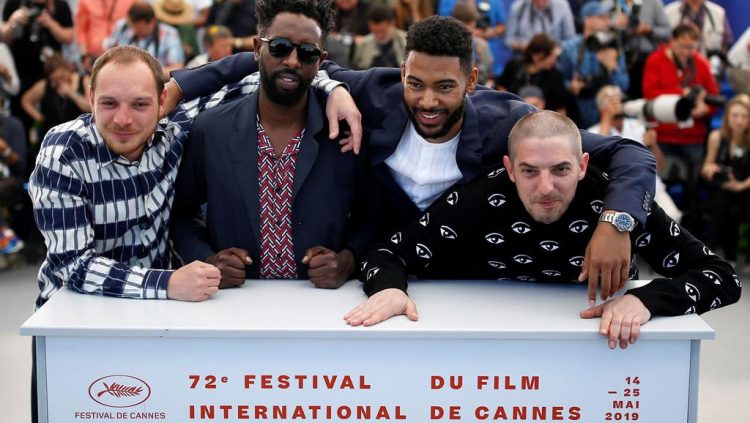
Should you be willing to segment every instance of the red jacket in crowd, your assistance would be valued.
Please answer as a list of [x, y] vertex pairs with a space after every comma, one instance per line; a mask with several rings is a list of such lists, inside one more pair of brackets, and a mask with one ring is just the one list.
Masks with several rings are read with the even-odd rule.
[[[708, 94], [718, 95], [719, 91], [717, 84], [711, 73], [710, 65], [707, 59], [696, 51], [693, 55], [692, 69], [679, 70], [674, 61], [667, 54], [668, 44], [665, 44], [649, 56], [645, 65], [643, 77], [643, 96], [647, 99], [652, 99], [664, 94], [684, 94], [684, 86], [697, 86], [704, 88]], [[656, 128], [659, 143], [678, 144], [700, 144], [705, 141], [708, 131], [707, 119], [716, 112], [716, 107], [709, 107], [709, 113], [704, 119], [696, 119], [692, 127], [680, 128], [677, 124], [669, 123], [660, 123]], [[685, 85], [686, 80], [692, 76], [692, 82]]]

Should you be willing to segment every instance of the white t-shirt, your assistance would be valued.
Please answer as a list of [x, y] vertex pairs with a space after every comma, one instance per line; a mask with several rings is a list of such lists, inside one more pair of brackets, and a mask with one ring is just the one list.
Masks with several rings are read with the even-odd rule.
[[410, 120], [394, 153], [385, 161], [394, 179], [419, 209], [424, 210], [430, 205], [446, 190], [462, 178], [462, 174], [459, 169], [456, 160], [457, 147], [460, 136], [460, 132], [452, 139], [443, 143], [431, 143], [418, 134], [412, 122]]

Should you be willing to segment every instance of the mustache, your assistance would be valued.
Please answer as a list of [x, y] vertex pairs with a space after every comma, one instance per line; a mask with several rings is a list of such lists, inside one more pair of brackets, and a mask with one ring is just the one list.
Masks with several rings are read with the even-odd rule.
[[560, 201], [563, 199], [559, 196], [554, 195], [556, 196], [549, 196], [533, 197], [530, 199], [534, 202], [547, 202], [556, 201]]
[[113, 132], [128, 132], [132, 131], [133, 127], [131, 126], [121, 126], [114, 124], [109, 124], [111, 125], [107, 125], [107, 129]]

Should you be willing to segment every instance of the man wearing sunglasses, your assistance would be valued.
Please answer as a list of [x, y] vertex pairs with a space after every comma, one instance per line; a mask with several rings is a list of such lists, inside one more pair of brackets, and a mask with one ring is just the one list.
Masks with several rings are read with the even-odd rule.
[[[476, 85], [478, 71], [472, 64], [472, 34], [458, 21], [452, 18], [433, 16], [412, 25], [407, 34], [406, 57], [400, 68], [375, 68], [364, 71], [351, 71], [326, 61], [322, 67], [333, 79], [347, 83], [363, 117], [363, 129], [369, 144], [370, 165], [378, 181], [381, 197], [379, 223], [380, 235], [394, 232], [416, 217], [451, 186], [469, 182], [501, 165], [502, 156], [507, 152], [508, 133], [515, 122], [534, 108], [513, 95], [485, 89]], [[653, 195], [655, 176], [655, 159], [640, 143], [617, 137], [604, 137], [582, 131], [583, 149], [589, 153], [593, 164], [607, 171], [612, 180], [604, 200], [603, 211], [622, 212], [644, 225]], [[595, 303], [597, 285], [601, 282], [601, 299], [611, 297], [623, 286], [628, 276], [631, 254], [628, 233], [618, 231], [611, 223], [602, 222], [597, 225], [581, 266], [580, 279], [589, 281], [589, 303]], [[254, 70], [247, 57], [240, 55], [231, 56], [199, 70], [180, 75], [178, 82], [184, 93], [201, 93], [201, 86], [224, 75], [250, 73]]]
[[[175, 248], [184, 261], [203, 260], [218, 267], [221, 272], [221, 288], [241, 286], [245, 279], [310, 279], [318, 288], [337, 288], [355, 271], [355, 259], [366, 251], [373, 233], [370, 223], [374, 218], [374, 179], [367, 176], [366, 156], [341, 153], [338, 145], [329, 141], [323, 105], [310, 86], [326, 54], [320, 48], [333, 20], [330, 1], [280, 0], [259, 0], [256, 4], [260, 35], [254, 40], [254, 58], [260, 69], [260, 89], [200, 115], [196, 120], [177, 181], [172, 232]], [[200, 206], [206, 203], [205, 217]]]

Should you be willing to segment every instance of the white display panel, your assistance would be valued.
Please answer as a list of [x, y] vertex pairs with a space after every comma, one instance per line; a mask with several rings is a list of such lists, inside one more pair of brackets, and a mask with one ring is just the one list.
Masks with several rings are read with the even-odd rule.
[[46, 339], [48, 422], [74, 422], [309, 421], [499, 422], [586, 422], [631, 421], [661, 423], [685, 423], [688, 419], [691, 342], [684, 340], [642, 341], [624, 351], [607, 349], [604, 339], [586, 340], [431, 339], [394, 339], [174, 338], [52, 337]]

